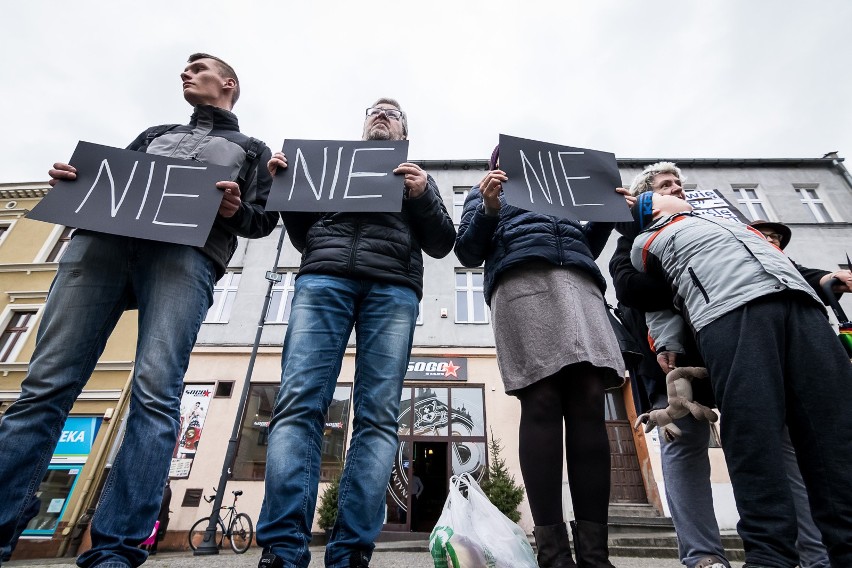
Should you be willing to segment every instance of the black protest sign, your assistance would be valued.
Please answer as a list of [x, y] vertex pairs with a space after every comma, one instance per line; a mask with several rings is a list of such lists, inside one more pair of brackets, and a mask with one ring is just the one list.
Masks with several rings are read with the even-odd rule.
[[581, 148], [576, 148], [519, 138], [500, 134], [499, 168], [507, 174], [508, 181], [503, 183], [503, 191], [508, 203], [521, 209], [574, 220], [597, 221], [631, 221], [632, 217], [623, 195], [616, 192], [615, 188], [621, 186], [621, 179], [614, 154]]
[[230, 168], [193, 161], [176, 159], [104, 146], [80, 141], [69, 162], [77, 171], [77, 180], [59, 182], [26, 217], [33, 219], [111, 234], [196, 246], [205, 245], [224, 193], [215, 187], [216, 182], [231, 179]]
[[749, 222], [736, 207], [731, 204], [717, 189], [704, 190], [694, 189], [684, 191], [686, 200], [693, 206], [693, 211], [696, 215], [710, 217], [717, 219], [725, 219], [743, 222], [744, 224]]
[[282, 152], [287, 156], [288, 168], [278, 171], [273, 182], [265, 209], [275, 211], [322, 212], [398, 212], [402, 211], [403, 177], [393, 174], [394, 169], [407, 160], [408, 141], [337, 141], [315, 140], [285, 140]]

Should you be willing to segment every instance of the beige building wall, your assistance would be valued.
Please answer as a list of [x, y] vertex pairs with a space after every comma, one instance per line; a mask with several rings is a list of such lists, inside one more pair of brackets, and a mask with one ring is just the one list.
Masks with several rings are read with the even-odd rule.
[[[35, 310], [36, 316], [28, 322], [28, 328], [21, 340], [0, 365], [0, 412], [4, 412], [18, 398], [35, 345], [38, 325], [41, 319], [46, 298], [57, 269], [57, 262], [47, 260], [54, 248], [61, 245], [63, 227], [26, 218], [26, 213], [35, 207], [51, 187], [45, 183], [0, 184], [0, 229], [4, 229], [0, 239], [0, 331], [5, 330], [14, 312], [22, 310]], [[128, 312], [120, 320], [83, 392], [72, 408], [70, 416], [118, 416], [120, 397], [132, 370], [136, 340], [136, 312]], [[16, 558], [50, 555], [62, 545], [64, 527], [74, 523], [90, 504], [103, 476], [104, 463], [114, 430], [120, 420], [103, 420], [88, 458], [78, 474], [76, 484], [69, 498], [53, 538], [42, 536], [22, 539], [16, 552]]]

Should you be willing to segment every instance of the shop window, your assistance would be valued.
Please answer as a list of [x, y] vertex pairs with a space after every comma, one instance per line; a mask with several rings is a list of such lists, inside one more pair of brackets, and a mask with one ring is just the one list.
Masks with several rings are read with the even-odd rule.
[[29, 521], [23, 535], [52, 535], [67, 505], [69, 497], [74, 488], [82, 466], [50, 465], [35, 495], [39, 500], [39, 512]]
[[229, 319], [234, 300], [235, 300], [241, 277], [241, 272], [229, 271], [215, 284], [213, 295], [213, 303], [208, 312], [204, 322], [207, 323], [227, 323]]
[[483, 390], [479, 388], [451, 388], [451, 397], [452, 412], [451, 423], [451, 434], [457, 436], [485, 436], [485, 431]]
[[[277, 384], [252, 384], [250, 388], [247, 406], [240, 432], [236, 458], [233, 470], [233, 478], [237, 480], [263, 480], [265, 476], [268, 440], [268, 428], [279, 387]], [[342, 471], [351, 402], [351, 385], [337, 385], [326, 418], [322, 445], [321, 468], [321, 480], [327, 481]]]
[[8, 362], [13, 361], [21, 349], [35, 321], [37, 310], [32, 309], [30, 310], [15, 310], [10, 312], [9, 318], [0, 336], [0, 362]]
[[457, 270], [455, 274], [456, 314], [456, 323], [489, 323], [488, 312], [485, 302], [483, 286], [484, 280], [484, 275], [482, 271], [475, 271]]
[[288, 323], [294, 291], [295, 278], [297, 273], [296, 269], [278, 271], [283, 280], [274, 283], [265, 320], [266, 323]]

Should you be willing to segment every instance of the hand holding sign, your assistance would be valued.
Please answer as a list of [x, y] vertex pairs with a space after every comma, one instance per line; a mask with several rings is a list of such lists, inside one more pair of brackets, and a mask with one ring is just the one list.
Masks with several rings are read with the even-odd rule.
[[412, 163], [406, 162], [401, 164], [393, 170], [393, 174], [404, 175], [404, 186], [406, 190], [406, 196], [411, 199], [416, 199], [422, 195], [427, 185], [427, 177], [425, 172], [420, 167]]
[[62, 163], [54, 163], [53, 168], [48, 171], [51, 178], [48, 183], [53, 188], [59, 181], [63, 180], [72, 181], [76, 179], [76, 168], [68, 164]]

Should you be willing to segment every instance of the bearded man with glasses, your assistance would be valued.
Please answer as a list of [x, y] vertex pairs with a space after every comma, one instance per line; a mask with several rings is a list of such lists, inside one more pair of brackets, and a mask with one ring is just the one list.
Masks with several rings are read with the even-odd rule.
[[[406, 161], [393, 171], [403, 177], [400, 187], [404, 197], [401, 213], [280, 213], [293, 244], [302, 254], [282, 356], [282, 381], [269, 426], [265, 497], [258, 523], [258, 543], [264, 547], [259, 568], [306, 568], [310, 561], [309, 545], [317, 497], [325, 416], [333, 395], [352, 328], [356, 331], [353, 432], [340, 485], [337, 518], [326, 547], [325, 566], [331, 568], [366, 568], [384, 520], [386, 490], [398, 445], [397, 418], [403, 380], [406, 373], [423, 285], [423, 252], [438, 259], [452, 251], [456, 231], [434, 180], [418, 166]], [[396, 100], [382, 98], [367, 109], [362, 136], [364, 140], [405, 140], [408, 134], [407, 117]], [[270, 174], [288, 166], [285, 154], [277, 152], [268, 163]]]

